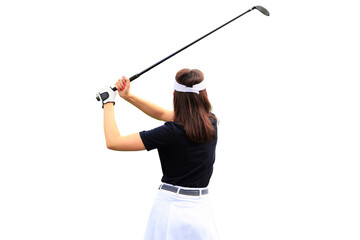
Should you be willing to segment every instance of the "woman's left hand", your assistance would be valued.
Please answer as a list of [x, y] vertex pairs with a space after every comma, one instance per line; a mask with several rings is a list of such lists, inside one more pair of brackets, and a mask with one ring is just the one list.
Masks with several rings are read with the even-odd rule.
[[104, 104], [111, 103], [115, 104], [115, 102], [116, 92], [109, 86], [105, 86], [107, 87], [103, 87], [97, 95], [97, 100], [100, 101], [101, 99], [102, 103], [102, 108], [104, 108]]

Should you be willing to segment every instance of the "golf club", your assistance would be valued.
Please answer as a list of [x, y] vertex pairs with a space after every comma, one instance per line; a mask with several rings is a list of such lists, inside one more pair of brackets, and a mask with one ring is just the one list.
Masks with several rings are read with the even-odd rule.
[[[129, 78], [131, 82], [143, 74], [172, 57], [189, 47], [206, 37], [211, 34], [230, 23], [244, 15], [255, 9], [256, 9], [262, 13], [267, 16], [271, 15], [270, 14], [268, 11], [268, 10], [261, 6], [255, 6], [250, 9], [236, 17], [222, 25], [208, 33], [196, 40], [182, 48], [163, 59], [144, 70], [139, 73], [136, 74]], [[96, 99], [100, 102], [100, 98], [97, 93]], [[115, 91], [117, 90], [114, 86], [113, 90]]]

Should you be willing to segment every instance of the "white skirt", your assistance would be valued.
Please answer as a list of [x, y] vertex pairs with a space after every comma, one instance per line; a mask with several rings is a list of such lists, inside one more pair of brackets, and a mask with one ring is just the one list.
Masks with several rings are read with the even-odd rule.
[[[154, 202], [153, 207], [148, 222], [145, 235], [144, 240], [216, 240], [218, 239], [211, 208], [209, 194], [198, 196], [188, 196], [174, 193], [164, 190], [159, 190], [158, 194]], [[195, 188], [183, 188], [186, 189], [197, 189]]]

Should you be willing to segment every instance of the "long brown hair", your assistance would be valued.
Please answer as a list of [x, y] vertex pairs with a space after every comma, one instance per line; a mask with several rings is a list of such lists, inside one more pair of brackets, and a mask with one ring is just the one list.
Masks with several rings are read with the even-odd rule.
[[[216, 117], [211, 114], [211, 105], [207, 95], [206, 88], [198, 93], [182, 92], [174, 91], [174, 121], [180, 123], [184, 128], [187, 137], [193, 142], [198, 143], [210, 142], [216, 136], [215, 130], [211, 122], [210, 118], [216, 119]], [[195, 69], [183, 69], [178, 71], [175, 77], [176, 81], [180, 84], [190, 87], [203, 81], [204, 77], [203, 73], [199, 70]]]

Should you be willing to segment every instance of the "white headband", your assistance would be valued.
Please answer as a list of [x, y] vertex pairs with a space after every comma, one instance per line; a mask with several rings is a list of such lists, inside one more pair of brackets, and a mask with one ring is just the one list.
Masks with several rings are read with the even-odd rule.
[[200, 91], [205, 89], [206, 88], [205, 83], [205, 81], [202, 81], [201, 83], [193, 85], [192, 87], [188, 87], [184, 85], [180, 84], [176, 81], [175, 80], [174, 89], [175, 90], [181, 92], [190, 92], [199, 94]]

